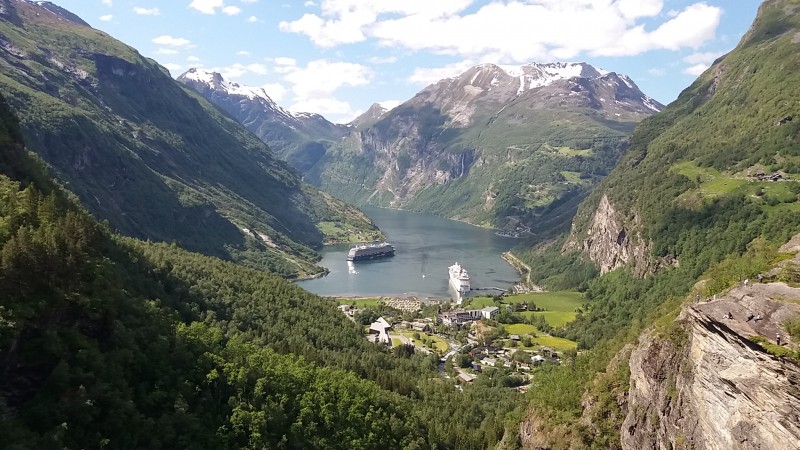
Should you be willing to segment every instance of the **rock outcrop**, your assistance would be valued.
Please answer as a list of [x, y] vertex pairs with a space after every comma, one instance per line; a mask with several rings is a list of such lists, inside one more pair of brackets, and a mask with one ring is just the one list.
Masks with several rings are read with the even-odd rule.
[[628, 412], [621, 431], [622, 446], [626, 449], [659, 449], [676, 448], [709, 449], [800, 449], [800, 368], [794, 362], [773, 356], [752, 339], [757, 336], [772, 341], [781, 332], [783, 345], [792, 346], [782, 326], [787, 321], [800, 316], [800, 305], [787, 300], [800, 300], [800, 290], [781, 283], [770, 283], [733, 289], [723, 299], [686, 306], [672, 327], [659, 335], [654, 333], [644, 336], [630, 358], [631, 373]]
[[564, 245], [561, 251], [581, 251], [584, 258], [594, 263], [603, 274], [632, 263], [638, 276], [646, 274], [652, 265], [649, 258], [650, 248], [649, 242], [643, 239], [640, 234], [638, 216], [634, 215], [634, 221], [629, 220], [619, 213], [606, 194], [603, 194], [586, 232], [585, 236], [581, 237], [574, 224], [570, 237]]

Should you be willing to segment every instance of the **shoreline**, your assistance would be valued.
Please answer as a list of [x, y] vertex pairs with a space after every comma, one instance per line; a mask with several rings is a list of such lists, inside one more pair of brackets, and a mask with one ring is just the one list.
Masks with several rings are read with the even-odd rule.
[[544, 292], [545, 290], [540, 286], [533, 283], [530, 278], [530, 267], [512, 253], [512, 251], [508, 251], [501, 254], [502, 259], [508, 263], [518, 271], [521, 277], [520, 284], [530, 292]]

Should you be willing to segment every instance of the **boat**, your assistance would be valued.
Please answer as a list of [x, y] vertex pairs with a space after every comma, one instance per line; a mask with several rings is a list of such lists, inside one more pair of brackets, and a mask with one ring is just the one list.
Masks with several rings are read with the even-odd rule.
[[372, 259], [393, 256], [395, 252], [395, 247], [387, 242], [381, 242], [383, 243], [362, 244], [350, 249], [347, 256], [347, 261], [356, 261]]
[[450, 284], [458, 294], [466, 294], [470, 289], [470, 280], [468, 272], [456, 261], [452, 266], [449, 267], [449, 278]]

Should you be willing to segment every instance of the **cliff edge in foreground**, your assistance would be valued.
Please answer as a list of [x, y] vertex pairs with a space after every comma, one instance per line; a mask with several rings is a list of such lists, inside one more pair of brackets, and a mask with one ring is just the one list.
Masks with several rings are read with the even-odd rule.
[[[666, 448], [719, 449], [800, 449], [800, 369], [795, 361], [778, 357], [766, 351], [765, 347], [773, 348], [780, 333], [782, 348], [794, 348], [795, 344], [785, 329], [787, 323], [800, 317], [800, 289], [781, 283], [753, 283], [734, 288], [716, 300], [687, 305], [666, 333], [645, 335], [630, 357], [631, 376], [627, 415], [621, 431], [621, 442], [624, 449]], [[800, 263], [799, 254], [790, 264]]]

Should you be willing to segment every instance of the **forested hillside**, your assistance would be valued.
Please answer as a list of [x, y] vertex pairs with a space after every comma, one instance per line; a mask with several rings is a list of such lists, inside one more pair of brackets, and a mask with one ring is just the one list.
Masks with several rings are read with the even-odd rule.
[[618, 444], [629, 374], [626, 368], [629, 351], [622, 348], [658, 320], [663, 326], [676, 316], [682, 302], [699, 297], [710, 298], [744, 279], [765, 272], [776, 262], [778, 247], [800, 230], [800, 120], [800, 57], [800, 2], [789, 0], [765, 1], [753, 26], [735, 50], [719, 60], [662, 112], [642, 122], [634, 132], [628, 154], [580, 207], [570, 234], [520, 253], [531, 265], [533, 281], [558, 289], [573, 288], [583, 289], [589, 302], [575, 322], [556, 333], [578, 341], [582, 349], [592, 349], [570, 366], [561, 367], [552, 378], [541, 379], [542, 384], [571, 393], [571, 400], [556, 401], [537, 390], [533, 397], [534, 413], [529, 423], [551, 429], [589, 419], [595, 423], [579, 427], [568, 442], [600, 448]]
[[47, 178], [42, 165], [23, 149], [21, 130], [4, 102], [0, 102], [0, 300], [0, 442], [3, 448], [260, 448], [487, 448], [506, 436], [513, 442], [521, 405], [519, 393], [497, 386], [492, 378], [461, 393], [438, 377], [436, 358], [398, 354], [365, 340], [360, 328], [329, 303], [275, 276], [183, 250], [174, 245], [148, 243], [117, 235], [98, 223]]
[[[271, 154], [268, 147], [231, 118], [172, 79], [166, 69], [62, 9], [35, 2], [3, 0], [0, 16], [0, 86], [13, 110], [18, 114], [26, 144], [52, 167], [54, 175], [79, 197], [85, 208], [119, 232], [142, 239], [177, 243], [185, 249], [234, 260], [288, 276], [318, 273], [316, 249], [326, 239], [317, 222], [338, 222], [332, 215], [346, 206], [306, 185], [292, 169]], [[376, 231], [363, 215], [350, 215], [344, 228]]]

